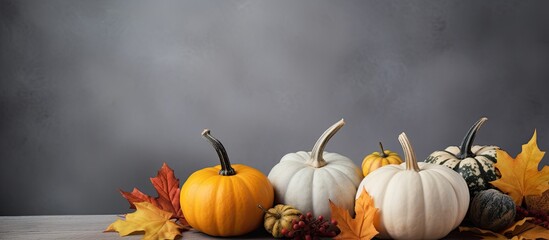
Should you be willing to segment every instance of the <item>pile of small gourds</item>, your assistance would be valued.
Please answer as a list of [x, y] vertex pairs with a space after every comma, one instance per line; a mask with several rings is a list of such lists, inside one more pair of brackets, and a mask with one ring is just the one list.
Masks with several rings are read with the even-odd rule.
[[[417, 162], [414, 151], [405, 133], [397, 137], [402, 146], [405, 159], [404, 163], [397, 153], [384, 149], [380, 142], [381, 151], [372, 153], [363, 159], [362, 169], [355, 165], [352, 160], [340, 154], [324, 151], [327, 142], [345, 123], [342, 118], [323, 133], [310, 152], [302, 151], [286, 154], [271, 170], [268, 177], [258, 170], [241, 164], [231, 164], [224, 146], [206, 130], [201, 134], [213, 145], [222, 164], [200, 170], [192, 174], [182, 186], [180, 195], [181, 207], [187, 221], [194, 229], [213, 236], [238, 236], [251, 232], [264, 223], [265, 228], [276, 237], [281, 237], [280, 231], [302, 212], [310, 212], [316, 216], [330, 217], [329, 199], [338, 206], [348, 209], [352, 214], [355, 200], [361, 195], [359, 189], [365, 188], [379, 210], [379, 220], [374, 222], [380, 238], [409, 239], [436, 239], [444, 237], [463, 221], [468, 212], [475, 224], [488, 229], [501, 229], [513, 221], [515, 215], [504, 211], [515, 211], [514, 203], [496, 190], [484, 191], [490, 188], [489, 182], [497, 179], [500, 173], [494, 168], [497, 146], [473, 146], [473, 141], [479, 128], [487, 119], [482, 117], [467, 133], [460, 147], [451, 146], [442, 151], [435, 151], [423, 162]], [[486, 210], [485, 206], [495, 203], [506, 205], [500, 210]], [[275, 204], [282, 204], [271, 208]]]

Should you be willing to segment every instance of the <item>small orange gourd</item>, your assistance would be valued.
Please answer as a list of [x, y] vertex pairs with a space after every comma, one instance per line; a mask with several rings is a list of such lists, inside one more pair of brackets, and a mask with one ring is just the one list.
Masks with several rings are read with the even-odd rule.
[[257, 208], [258, 204], [268, 208], [272, 208], [274, 197], [274, 190], [268, 178], [261, 172], [254, 168], [240, 164], [231, 165], [225, 149], [219, 140], [210, 135], [210, 131], [206, 129], [202, 134], [214, 147], [221, 161], [221, 165], [202, 169], [193, 173], [182, 186], [180, 196], [180, 202], [183, 213], [190, 226], [197, 230], [212, 236], [239, 236], [250, 232], [258, 228], [263, 222], [263, 211]]
[[382, 151], [378, 152], [374, 152], [368, 155], [363, 159], [362, 166], [363, 175], [366, 176], [373, 171], [383, 166], [390, 164], [400, 164], [403, 162], [400, 156], [395, 152], [389, 150], [385, 150], [381, 142], [379, 142], [379, 145]]

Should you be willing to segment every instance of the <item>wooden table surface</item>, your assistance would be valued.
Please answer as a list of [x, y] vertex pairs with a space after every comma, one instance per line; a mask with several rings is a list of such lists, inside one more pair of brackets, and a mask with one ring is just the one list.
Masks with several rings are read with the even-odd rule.
[[[117, 219], [117, 215], [61, 215], [59, 216], [0, 216], [0, 239], [4, 240], [35, 239], [53, 240], [64, 239], [80, 239], [84, 240], [88, 239], [92, 240], [103, 239], [107, 240], [112, 239], [122, 240], [141, 239], [143, 235], [135, 235], [124, 237], [119, 237], [118, 233], [114, 232], [103, 233], [103, 230], [111, 223]], [[236, 238], [220, 238], [223, 239], [273, 239], [262, 228], [250, 234]], [[183, 239], [214, 239], [214, 238], [193, 230], [183, 232]], [[469, 239], [472, 237], [457, 233], [455, 230], [448, 236], [444, 239]]]
[[[63, 215], [59, 216], [0, 216], [0, 239], [4, 240], [35, 239], [53, 240], [62, 239], [85, 239], [96, 240], [100, 239], [111, 240], [109, 239], [124, 240], [141, 239], [143, 235], [134, 235], [125, 237], [121, 237], [115, 232], [104, 233], [103, 231], [109, 225], [117, 219], [117, 215]], [[267, 233], [261, 229], [244, 237], [232, 238], [222, 238], [225, 239], [271, 239]], [[183, 232], [183, 239], [213, 239], [204, 234], [192, 230]]]

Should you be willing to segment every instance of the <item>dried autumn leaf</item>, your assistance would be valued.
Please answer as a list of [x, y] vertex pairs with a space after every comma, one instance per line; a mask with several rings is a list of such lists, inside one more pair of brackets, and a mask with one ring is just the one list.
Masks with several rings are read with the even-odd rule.
[[330, 201], [331, 214], [332, 218], [338, 221], [338, 226], [342, 232], [333, 239], [359, 239], [363, 240], [367, 239], [371, 239], [378, 234], [378, 233], [373, 224], [375, 215], [377, 214], [377, 210], [374, 206], [373, 200], [367, 192], [363, 188], [362, 193], [355, 203], [355, 210], [356, 214], [354, 219], [350, 216], [349, 212], [345, 209], [337, 207], [334, 203]]
[[542, 227], [526, 221], [533, 219], [531, 218], [525, 218], [519, 221], [518, 221], [510, 227], [497, 233], [491, 231], [473, 227], [459, 227], [459, 231], [462, 232], [466, 231], [471, 232], [475, 234], [483, 239], [495, 239], [499, 240], [512, 239], [549, 239], [549, 230]]
[[459, 229], [460, 232], [470, 232], [476, 235], [477, 236], [482, 237], [482, 239], [498, 239], [504, 240], [508, 239], [508, 238], [501, 234], [497, 233], [491, 231], [478, 228], [474, 227], [466, 227], [460, 226]]
[[118, 232], [120, 236], [125, 236], [139, 232], [144, 232], [145, 234], [143, 238], [144, 240], [163, 239], [173, 239], [181, 234], [180, 228], [184, 228], [171, 220], [172, 213], [167, 211], [163, 211], [151, 203], [147, 202], [142, 202], [140, 203], [134, 203], [137, 210], [133, 213], [125, 215], [125, 220], [118, 219], [106, 228], [105, 232]]
[[526, 239], [549, 239], [549, 230], [541, 226], [533, 224], [534, 223], [528, 223], [534, 226], [533, 227], [527, 231], [520, 235]]
[[525, 196], [535, 195], [539, 196], [545, 191], [549, 189], [549, 166], [544, 166], [541, 171], [538, 171], [538, 166], [545, 153], [540, 150], [537, 145], [536, 134], [535, 130], [533, 136], [527, 144], [522, 145], [522, 152], [514, 159], [506, 152], [502, 150], [497, 150], [497, 162], [494, 166], [500, 171], [502, 176], [500, 179], [490, 182], [493, 185], [511, 197], [518, 206], [520, 206]]
[[132, 192], [125, 192], [121, 190], [120, 191], [123, 197], [127, 199], [130, 204], [130, 208], [135, 209], [135, 203], [142, 202], [148, 202], [165, 211], [171, 212], [172, 216], [171, 217], [179, 220], [182, 225], [187, 225], [180, 207], [180, 196], [179, 179], [175, 178], [174, 172], [165, 162], [162, 167], [158, 172], [157, 176], [150, 179], [159, 196], [155, 198], [147, 195], [136, 188], [134, 188]]

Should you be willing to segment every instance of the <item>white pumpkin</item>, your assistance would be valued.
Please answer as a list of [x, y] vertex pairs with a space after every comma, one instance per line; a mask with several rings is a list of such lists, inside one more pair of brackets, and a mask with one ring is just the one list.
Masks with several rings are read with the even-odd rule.
[[[399, 137], [405, 156], [405, 162], [400, 165], [387, 165], [371, 173], [361, 182], [359, 189], [365, 188], [374, 201], [375, 207], [379, 209], [379, 218], [374, 221], [374, 225], [379, 232], [381, 238], [405, 239], [439, 239], [447, 235], [461, 223], [467, 213], [469, 202], [469, 193], [466, 181], [456, 172], [446, 167], [434, 164], [422, 163], [417, 163], [414, 152], [406, 136], [403, 132]], [[356, 199], [360, 196], [361, 191], [357, 192]]]
[[273, 167], [268, 176], [275, 190], [275, 202], [293, 206], [303, 212], [310, 212], [316, 216], [321, 215], [330, 219], [330, 212], [329, 199], [337, 205], [353, 211], [354, 207], [354, 197], [358, 186], [363, 177], [360, 169], [348, 158], [339, 154], [326, 152], [323, 151], [327, 142], [345, 123], [343, 119], [325, 131], [315, 144], [311, 152], [300, 151], [295, 153], [290, 153], [283, 156], [279, 163]]

